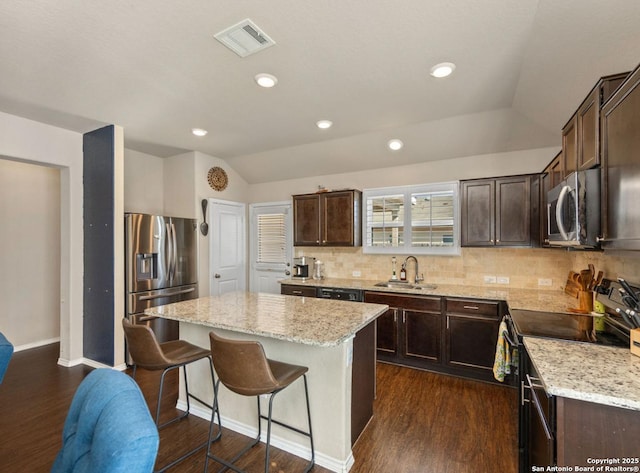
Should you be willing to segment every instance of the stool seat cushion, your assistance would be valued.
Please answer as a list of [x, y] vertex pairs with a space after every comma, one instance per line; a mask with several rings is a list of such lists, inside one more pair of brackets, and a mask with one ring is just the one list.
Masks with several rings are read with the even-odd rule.
[[63, 445], [53, 464], [52, 473], [149, 473], [153, 471], [159, 445], [159, 434], [137, 383], [124, 373], [104, 368], [93, 370], [83, 381], [73, 398], [63, 429]]
[[210, 355], [210, 350], [203, 348], [182, 340], [175, 340], [159, 344], [166, 359], [169, 360], [171, 365], [178, 364], [184, 364], [193, 362]]
[[269, 366], [277, 383], [277, 389], [283, 388], [289, 385], [308, 371], [308, 367], [290, 364], [268, 359]]

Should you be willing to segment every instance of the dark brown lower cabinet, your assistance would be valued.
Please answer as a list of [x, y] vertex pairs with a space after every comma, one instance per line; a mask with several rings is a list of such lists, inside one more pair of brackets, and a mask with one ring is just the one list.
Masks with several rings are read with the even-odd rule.
[[397, 332], [398, 324], [398, 308], [389, 308], [385, 313], [378, 318], [376, 322], [377, 326], [377, 349], [378, 353], [382, 353], [394, 357], [398, 354], [398, 336]]
[[502, 314], [500, 301], [485, 301], [451, 298], [446, 298], [446, 354], [445, 363], [453, 369], [470, 370], [490, 381], [494, 379], [492, 371], [499, 326]]
[[[640, 467], [640, 411], [622, 408], [562, 397], [556, 397], [556, 417], [557, 466], [578, 466], [590, 467], [594, 465], [588, 459], [617, 459], [617, 463], [613, 463], [609, 466], [635, 468]], [[635, 470], [618, 470], [612, 469], [608, 471], [637, 471]]]
[[373, 415], [373, 404], [375, 397], [376, 382], [375, 321], [368, 325], [357, 332], [353, 342], [352, 390], [351, 421], [351, 444], [354, 444], [366, 426]]
[[498, 301], [488, 301], [430, 296], [417, 296], [393, 293], [366, 291], [364, 295], [365, 302], [387, 304], [390, 308], [385, 314], [377, 319], [377, 358], [381, 361], [446, 373], [487, 381], [494, 381], [492, 371], [498, 328], [502, 312], [502, 303]]
[[[442, 319], [440, 311], [420, 311], [413, 309], [405, 309], [402, 311], [403, 321], [402, 325], [403, 341], [403, 348], [402, 357], [406, 359], [411, 359], [420, 362], [439, 363], [441, 360], [441, 335]], [[440, 301], [433, 300], [433, 304], [440, 304]]]

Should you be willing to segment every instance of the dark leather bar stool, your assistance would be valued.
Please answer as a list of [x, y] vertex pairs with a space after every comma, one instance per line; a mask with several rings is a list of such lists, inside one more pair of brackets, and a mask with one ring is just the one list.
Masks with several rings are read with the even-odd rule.
[[[232, 463], [237, 460], [260, 441], [262, 419], [267, 420], [267, 428], [265, 462], [265, 473], [269, 472], [270, 442], [271, 428], [272, 422], [309, 438], [311, 449], [311, 458], [304, 472], [308, 472], [313, 468], [315, 456], [312, 432], [308, 390], [306, 374], [308, 367], [284, 363], [268, 359], [261, 344], [256, 341], [242, 341], [226, 339], [218, 336], [214, 332], [210, 332], [210, 340], [213, 363], [220, 382], [233, 392], [245, 396], [256, 396], [258, 408], [258, 436], [253, 440], [231, 460], [226, 460], [216, 456], [211, 453], [210, 443], [215, 440], [212, 436], [214, 419], [213, 415], [209, 435], [210, 440], [205, 461], [205, 473], [211, 459], [225, 466], [221, 471], [228, 468], [240, 473], [245, 473]], [[286, 424], [272, 418], [272, 408], [275, 395], [290, 385], [300, 377], [304, 379], [305, 394], [307, 410], [308, 432]], [[269, 408], [267, 417], [261, 413], [260, 396], [264, 394], [269, 394]]]
[[[143, 324], [132, 324], [124, 318], [122, 322], [128, 347], [133, 363], [133, 371], [132, 376], [135, 380], [137, 368], [156, 371], [163, 370], [160, 383], [155, 420], [158, 429], [165, 427], [188, 416], [190, 412], [190, 399], [194, 399], [212, 410], [212, 423], [217, 414], [218, 430], [216, 437], [211, 439], [212, 428], [210, 428], [210, 436], [209, 440], [157, 471], [162, 472], [175, 465], [221, 437], [222, 430], [217, 400], [217, 393], [218, 385], [215, 381], [210, 350], [199, 347], [183, 340], [177, 340], [159, 343], [151, 329]], [[165, 376], [168, 372], [181, 367], [183, 368], [187, 408], [185, 412], [166, 422], [160, 424], [160, 414]], [[208, 359], [213, 388], [214, 397], [212, 406], [196, 396], [189, 391], [186, 365], [205, 358]]]

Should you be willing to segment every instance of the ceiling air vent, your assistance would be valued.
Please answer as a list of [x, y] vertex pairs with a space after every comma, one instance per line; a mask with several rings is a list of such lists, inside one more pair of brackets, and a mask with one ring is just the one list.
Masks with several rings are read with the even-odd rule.
[[250, 19], [246, 19], [214, 35], [215, 38], [234, 52], [241, 57], [245, 57], [249, 55], [274, 45], [275, 43], [267, 34], [262, 31]]

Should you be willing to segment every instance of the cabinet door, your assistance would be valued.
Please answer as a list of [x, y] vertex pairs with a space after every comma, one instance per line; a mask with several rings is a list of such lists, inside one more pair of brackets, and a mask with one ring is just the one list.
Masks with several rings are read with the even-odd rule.
[[378, 317], [376, 321], [377, 333], [377, 352], [389, 356], [395, 356], [398, 351], [398, 347], [397, 342], [398, 338], [397, 331], [398, 309], [394, 308], [390, 308], [382, 315]]
[[579, 170], [589, 169], [600, 164], [600, 153], [598, 148], [599, 142], [599, 103], [600, 87], [594, 89], [580, 107], [577, 112], [578, 145], [577, 160], [577, 166]]
[[496, 195], [495, 228], [495, 245], [500, 246], [531, 246], [531, 222], [530, 218], [531, 204], [531, 176], [519, 176], [519, 177], [496, 179], [495, 189]]
[[564, 174], [564, 158], [561, 150], [556, 156], [549, 166], [550, 184], [550, 189], [554, 188], [562, 182]]
[[638, 185], [640, 181], [640, 123], [640, 68], [635, 70], [629, 78], [605, 105], [602, 112], [603, 152], [603, 177], [602, 226], [604, 237], [603, 248], [610, 249], [640, 250], [640, 214], [637, 209], [637, 204], [640, 200], [640, 189]]
[[476, 317], [447, 313], [446, 340], [446, 364], [454, 366], [480, 369], [490, 372], [493, 368], [499, 323], [498, 319], [486, 317]]
[[320, 243], [320, 199], [319, 195], [301, 195], [297, 196], [293, 196], [294, 227], [294, 246], [318, 246]]
[[333, 192], [321, 195], [323, 212], [322, 219], [323, 223], [321, 244], [331, 246], [354, 246], [354, 193], [350, 191], [343, 192]]
[[433, 312], [410, 310], [403, 310], [403, 357], [418, 360], [436, 362], [440, 362], [441, 358], [441, 340], [442, 320], [440, 312]]
[[577, 113], [572, 118], [565, 126], [562, 131], [562, 150], [564, 161], [564, 175], [563, 179], [570, 174], [576, 171], [577, 167], [578, 140], [577, 125]]
[[492, 179], [482, 180], [466, 181], [462, 182], [462, 235], [461, 242], [462, 246], [494, 246], [495, 210], [495, 181]]

